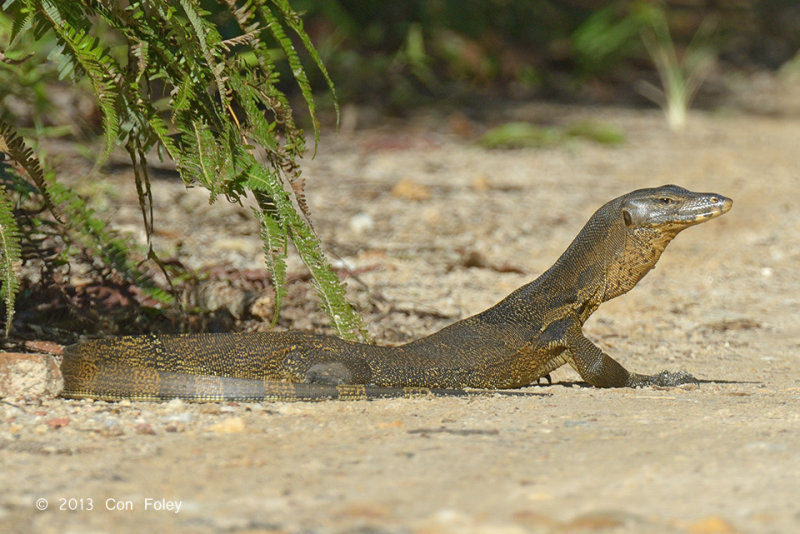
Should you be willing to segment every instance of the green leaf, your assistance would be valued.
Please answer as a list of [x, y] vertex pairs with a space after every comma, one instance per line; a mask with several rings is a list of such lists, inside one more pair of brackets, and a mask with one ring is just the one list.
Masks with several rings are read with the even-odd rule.
[[333, 82], [320, 56], [303, 27], [302, 18], [294, 11], [293, 11], [287, 0], [273, 0], [273, 2], [280, 10], [287, 24], [295, 33], [301, 41], [317, 67], [323, 75], [330, 91], [332, 95], [337, 119], [337, 125], [339, 124], [340, 114], [340, 110]]
[[291, 70], [294, 77], [297, 82], [309, 111], [313, 126], [315, 137], [315, 147], [319, 140], [319, 122], [316, 116], [316, 108], [310, 83], [301, 61], [290, 39], [286, 34], [280, 22], [267, 5], [261, 5], [260, 10], [261, 14], [267, 22], [267, 27], [285, 54]]
[[21, 251], [19, 231], [13, 212], [14, 203], [9, 197], [5, 188], [0, 186], [0, 280], [2, 284], [0, 288], [0, 296], [4, 303], [6, 313], [5, 336], [9, 335], [14, 315], [15, 298], [19, 288], [19, 280], [17, 272], [21, 259]]
[[79, 65], [90, 81], [102, 113], [106, 144], [105, 150], [99, 161], [105, 160], [113, 148], [119, 135], [120, 125], [120, 118], [117, 112], [118, 101], [121, 97], [121, 92], [114, 80], [121, 78], [119, 67], [113, 58], [105, 52], [98, 39], [88, 34], [82, 29], [74, 27], [64, 17], [56, 5], [50, 1], [44, 0], [41, 4], [43, 12], [51, 26], [64, 46], [62, 50], [75, 64]]
[[46, 206], [54, 217], [58, 220], [59, 216], [58, 212], [47, 190], [47, 186], [43, 172], [39, 162], [30, 148], [26, 146], [23, 139], [18, 135], [13, 127], [0, 118], [0, 152], [4, 152], [23, 167], [28, 176], [34, 183], [42, 196]]
[[180, 4], [188, 18], [207, 65], [208, 71], [212, 74], [218, 90], [220, 100], [225, 103], [228, 99], [228, 96], [224, 81], [220, 76], [220, 71], [209, 46], [215, 47], [221, 42], [221, 38], [215, 28], [202, 18], [202, 15], [197, 4], [188, 0], [181, 0]]
[[279, 316], [283, 300], [287, 294], [286, 285], [287, 269], [286, 262], [288, 234], [286, 230], [276, 219], [271, 202], [263, 192], [256, 192], [256, 196], [260, 209], [253, 208], [253, 212], [259, 221], [261, 229], [260, 235], [264, 244], [265, 260], [271, 276], [272, 283], [275, 293], [275, 307], [272, 323], [274, 327]]
[[321, 249], [319, 241], [311, 229], [292, 204], [280, 180], [275, 174], [267, 172], [256, 164], [252, 166], [248, 184], [252, 190], [266, 192], [277, 217], [288, 231], [302, 260], [312, 274], [313, 284], [317, 292], [322, 310], [332, 319], [334, 327], [340, 336], [346, 339], [355, 340], [359, 338], [368, 339], [368, 334], [360, 316], [355, 311], [346, 298], [346, 289], [334, 272]]

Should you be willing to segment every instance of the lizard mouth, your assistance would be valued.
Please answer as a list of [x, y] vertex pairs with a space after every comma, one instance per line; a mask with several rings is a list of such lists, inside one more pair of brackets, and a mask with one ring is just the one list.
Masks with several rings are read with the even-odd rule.
[[692, 213], [687, 217], [686, 222], [690, 224], [703, 222], [727, 213], [732, 207], [733, 202], [732, 199], [719, 195], [714, 195], [701, 204], [696, 212]]

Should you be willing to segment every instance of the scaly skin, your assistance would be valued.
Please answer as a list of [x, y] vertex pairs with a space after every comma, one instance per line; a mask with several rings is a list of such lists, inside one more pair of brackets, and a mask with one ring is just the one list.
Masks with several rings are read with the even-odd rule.
[[556, 263], [536, 280], [520, 288], [488, 310], [455, 323], [427, 337], [396, 347], [373, 346], [305, 332], [131, 336], [91, 341], [66, 348], [62, 365], [65, 382], [64, 396], [112, 399], [124, 398], [157, 400], [177, 397], [194, 400], [250, 399], [255, 400], [313, 400], [329, 398], [366, 398], [427, 394], [465, 395], [464, 388], [501, 389], [517, 388], [535, 383], [563, 364], [570, 364], [588, 384], [599, 387], [670, 386], [697, 380], [686, 372], [646, 375], [631, 373], [586, 338], [581, 327], [601, 303], [627, 292], [653, 268], [668, 243], [682, 230], [728, 212], [733, 201], [715, 193], [695, 193], [673, 185], [656, 188], [637, 190], [608, 202], [595, 213]]

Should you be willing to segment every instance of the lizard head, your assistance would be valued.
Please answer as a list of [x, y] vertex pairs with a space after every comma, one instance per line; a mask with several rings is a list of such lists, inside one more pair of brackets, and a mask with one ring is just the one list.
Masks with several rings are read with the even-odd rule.
[[621, 209], [622, 218], [626, 227], [630, 230], [654, 230], [674, 234], [687, 227], [704, 222], [725, 213], [732, 208], [732, 200], [716, 193], [699, 193], [690, 191], [675, 185], [666, 185], [656, 188], [642, 189], [631, 192], [623, 198]]
[[616, 212], [608, 236], [608, 244], [605, 248], [603, 301], [608, 300], [628, 291], [654, 267], [664, 249], [677, 234], [687, 227], [701, 223], [726, 213], [732, 207], [732, 200], [716, 193], [696, 193], [674, 185], [667, 185], [662, 187], [636, 190], [607, 204]]

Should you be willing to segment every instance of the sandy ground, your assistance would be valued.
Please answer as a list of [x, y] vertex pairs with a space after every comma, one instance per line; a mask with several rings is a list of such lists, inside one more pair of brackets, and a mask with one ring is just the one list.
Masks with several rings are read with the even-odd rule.
[[[601, 307], [584, 328], [587, 335], [626, 366], [639, 372], [685, 369], [710, 382], [668, 389], [600, 390], [582, 386], [570, 368], [554, 373], [554, 385], [530, 388], [531, 397], [454, 398], [279, 404], [113, 403], [57, 400], [0, 405], [0, 532], [221, 532], [504, 533], [542, 532], [759, 533], [800, 531], [800, 244], [798, 117], [697, 113], [684, 135], [669, 133], [659, 112], [532, 106], [505, 112], [515, 120], [595, 118], [624, 129], [629, 141], [618, 148], [578, 141], [542, 149], [486, 151], [459, 137], [447, 123], [424, 122], [324, 136], [319, 155], [305, 167], [316, 226], [327, 247], [361, 272], [350, 286], [378, 342], [393, 343], [417, 337], [487, 307], [549, 267], [599, 205], [634, 188], [672, 183], [733, 197], [734, 209], [726, 216], [682, 233], [668, 249], [655, 270], [631, 293]], [[183, 240], [185, 252], [198, 264], [227, 261], [238, 268], [261, 266], [260, 245], [245, 211], [227, 206], [187, 222], [187, 215], [206, 202], [201, 191], [176, 198], [181, 184], [159, 180], [157, 194], [164, 203], [162, 225]], [[287, 311], [296, 327], [317, 328], [320, 315]], [[120, 215], [136, 212], [126, 192]], [[233, 237], [218, 235], [223, 224]]]

